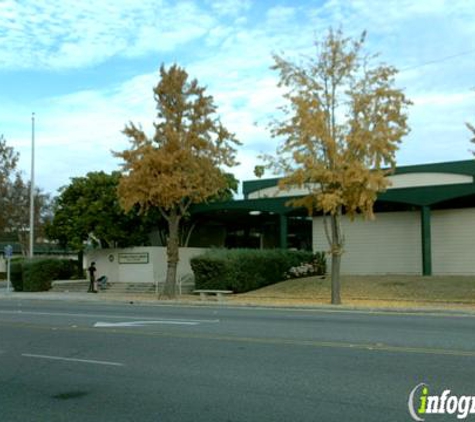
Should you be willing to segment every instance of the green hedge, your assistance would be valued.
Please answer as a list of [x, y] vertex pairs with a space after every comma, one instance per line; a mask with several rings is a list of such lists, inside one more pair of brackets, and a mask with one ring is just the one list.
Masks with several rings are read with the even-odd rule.
[[48, 291], [51, 287], [51, 282], [56, 279], [70, 279], [77, 271], [77, 265], [74, 261], [65, 259], [34, 259], [30, 260], [23, 259], [11, 261], [10, 274], [10, 278], [15, 291], [25, 291], [29, 292], [42, 291]]
[[315, 256], [309, 251], [294, 251], [275, 249], [270, 250], [238, 249], [222, 250], [210, 250], [202, 255], [190, 259], [191, 266], [194, 273], [196, 289], [216, 289], [231, 290], [237, 293], [241, 293], [253, 290], [282, 281], [290, 268], [312, 261]]
[[10, 280], [15, 291], [20, 292], [18, 291], [23, 291], [23, 267], [24, 258], [16, 258], [11, 260], [10, 267]]

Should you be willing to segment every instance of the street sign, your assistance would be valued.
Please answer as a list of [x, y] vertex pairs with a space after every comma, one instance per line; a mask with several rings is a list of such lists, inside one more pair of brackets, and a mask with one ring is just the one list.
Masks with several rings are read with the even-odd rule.
[[4, 247], [4, 254], [6, 259], [10, 259], [11, 258], [13, 253], [13, 249], [11, 245], [8, 245]]

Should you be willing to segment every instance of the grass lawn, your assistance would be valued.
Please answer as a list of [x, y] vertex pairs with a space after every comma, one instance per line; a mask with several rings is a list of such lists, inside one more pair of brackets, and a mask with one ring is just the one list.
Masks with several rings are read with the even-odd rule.
[[[341, 282], [342, 286], [341, 290], [342, 302], [347, 305], [411, 307], [419, 306], [475, 308], [475, 277], [467, 276], [433, 276], [429, 277], [401, 275], [383, 275], [381, 276], [342, 276]], [[255, 291], [237, 295], [229, 299], [238, 302], [270, 304], [269, 303], [296, 305], [328, 304], [330, 300], [330, 277], [325, 279], [310, 277], [281, 282]]]

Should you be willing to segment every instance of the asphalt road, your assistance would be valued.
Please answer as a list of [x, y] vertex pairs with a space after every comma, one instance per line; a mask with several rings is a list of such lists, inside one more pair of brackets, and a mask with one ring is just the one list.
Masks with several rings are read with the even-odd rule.
[[[421, 382], [427, 383], [435, 393], [448, 389], [459, 395], [475, 395], [475, 320], [474, 316], [316, 311], [299, 311], [244, 308], [115, 305], [6, 300], [0, 300], [0, 422], [113, 421], [247, 421], [410, 421], [407, 402], [411, 390]], [[426, 420], [458, 420], [455, 416], [427, 415]]]

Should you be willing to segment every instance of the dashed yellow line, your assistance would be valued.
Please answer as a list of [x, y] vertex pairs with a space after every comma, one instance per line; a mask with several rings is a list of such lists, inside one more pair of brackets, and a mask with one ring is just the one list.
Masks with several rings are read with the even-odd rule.
[[341, 349], [374, 352], [381, 352], [405, 354], [417, 354], [442, 356], [470, 357], [475, 358], [475, 351], [454, 349], [446, 349], [419, 347], [397, 346], [378, 343], [356, 343], [329, 341], [311, 340], [302, 340], [279, 338], [249, 337], [221, 335], [208, 334], [204, 333], [188, 333], [182, 332], [138, 330], [136, 328], [126, 329], [113, 328], [71, 327], [57, 327], [37, 325], [28, 323], [12, 323], [0, 322], [0, 326], [8, 326], [18, 328], [48, 331], [83, 332], [101, 334], [117, 334], [167, 338], [191, 339], [258, 344], [267, 344], [289, 346], [294, 346]]

